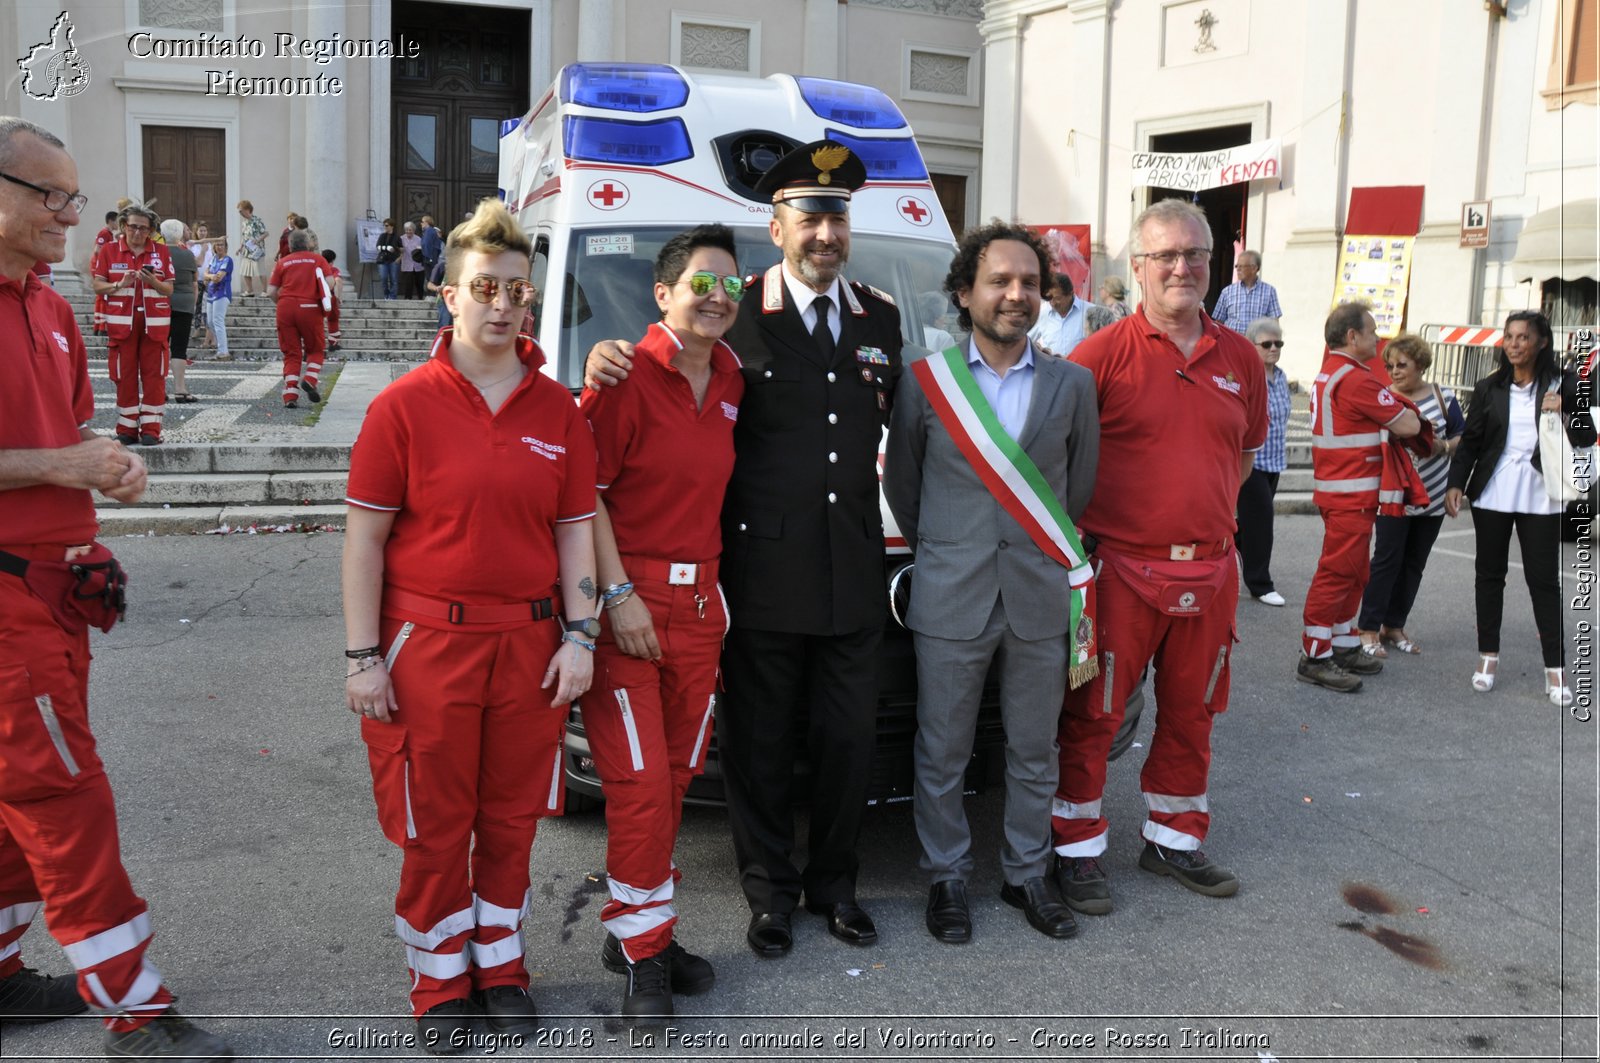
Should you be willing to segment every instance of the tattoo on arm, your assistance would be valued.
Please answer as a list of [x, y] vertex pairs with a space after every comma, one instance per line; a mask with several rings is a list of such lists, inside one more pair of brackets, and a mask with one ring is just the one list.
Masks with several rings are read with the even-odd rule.
[[580, 579], [579, 588], [585, 598], [591, 600], [595, 598], [596, 592], [596, 588], [593, 581], [590, 577], [586, 576]]

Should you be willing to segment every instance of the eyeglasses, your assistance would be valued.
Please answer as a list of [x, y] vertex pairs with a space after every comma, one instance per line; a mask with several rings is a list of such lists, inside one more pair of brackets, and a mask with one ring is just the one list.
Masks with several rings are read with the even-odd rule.
[[125, 230], [134, 231], [151, 231], [152, 227], [148, 224], [144, 225], [137, 225], [125, 223], [123, 227]]
[[1148, 259], [1165, 269], [1173, 269], [1180, 257], [1193, 270], [1209, 264], [1213, 252], [1207, 248], [1189, 248], [1187, 249], [1138, 254], [1132, 257]]
[[709, 271], [698, 271], [685, 278], [681, 278], [677, 283], [687, 283], [695, 296], [700, 297], [706, 296], [720, 283], [727, 297], [734, 302], [740, 302], [744, 293], [744, 283], [742, 278], [733, 275], [719, 276]]
[[502, 282], [496, 278], [485, 275], [480, 275], [473, 278], [466, 286], [475, 301], [486, 304], [494, 302], [500, 293], [503, 284], [511, 306], [525, 307], [531, 304], [537, 292], [535, 285], [529, 280], [519, 278], [506, 282]]
[[1280, 349], [1284, 347], [1285, 343], [1282, 339], [1278, 340], [1257, 341], [1257, 345], [1263, 348], [1270, 349]]
[[70, 204], [75, 212], [82, 212], [88, 201], [88, 197], [80, 193], [70, 194], [61, 190], [48, 189], [0, 171], [0, 177], [15, 184], [25, 187], [42, 194], [46, 208], [53, 213], [58, 213]]

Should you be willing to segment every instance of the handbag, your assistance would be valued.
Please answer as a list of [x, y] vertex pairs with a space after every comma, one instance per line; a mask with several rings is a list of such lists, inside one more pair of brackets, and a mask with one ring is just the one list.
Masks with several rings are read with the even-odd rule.
[[57, 623], [71, 635], [83, 634], [90, 625], [108, 633], [125, 614], [127, 575], [113, 555], [102, 543], [92, 543], [88, 552], [70, 561], [51, 561], [25, 558], [0, 550], [0, 570], [22, 579], [29, 590], [49, 607]]
[[1584, 499], [1595, 481], [1595, 455], [1593, 447], [1572, 448], [1567, 437], [1562, 414], [1552, 410], [1540, 412], [1538, 431], [1541, 471], [1547, 496], [1554, 502], [1563, 504]]
[[419, 249], [413, 249], [411, 253], [411, 260], [417, 263], [421, 263], [425, 261], [422, 251]]

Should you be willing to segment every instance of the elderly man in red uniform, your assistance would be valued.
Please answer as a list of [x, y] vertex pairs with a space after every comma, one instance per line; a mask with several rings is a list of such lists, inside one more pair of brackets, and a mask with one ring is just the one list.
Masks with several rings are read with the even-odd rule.
[[1365, 303], [1353, 302], [1337, 306], [1324, 322], [1325, 341], [1329, 349], [1311, 392], [1314, 496], [1325, 525], [1322, 553], [1304, 604], [1303, 653], [1296, 668], [1298, 680], [1342, 692], [1356, 692], [1362, 688], [1362, 676], [1382, 672], [1383, 662], [1362, 652], [1356, 621], [1369, 573], [1371, 535], [1378, 511], [1385, 448], [1384, 431], [1399, 439], [1415, 437], [1423, 424], [1409, 401], [1392, 393], [1368, 366], [1379, 350], [1376, 323]]
[[322, 402], [317, 386], [325, 348], [324, 317], [332, 308], [332, 294], [327, 274], [328, 264], [314, 249], [316, 237], [307, 229], [293, 229], [288, 236], [289, 254], [277, 260], [269, 281], [268, 296], [276, 300], [276, 322], [279, 347], [284, 359], [284, 379], [283, 402], [287, 409], [296, 409], [301, 391], [313, 404]]
[[[87, 625], [70, 623], [36, 588], [51, 568], [89, 553], [97, 528], [91, 489], [128, 504], [138, 500], [146, 486], [146, 468], [136, 453], [87, 429], [95, 411], [84, 346], [69, 305], [33, 273], [37, 264], [64, 260], [68, 227], [79, 224], [83, 204], [76, 168], [59, 138], [19, 118], [0, 117], [0, 355], [0, 1020], [40, 1021], [82, 1011], [87, 1000], [106, 1016], [108, 1055], [213, 1059], [229, 1054], [224, 1043], [178, 1016], [160, 975], [144, 958], [152, 934], [146, 904], [134, 892], [120, 859], [113, 797], [89, 727], [86, 705], [89, 661]], [[19, 942], [42, 905], [48, 906], [49, 928], [79, 972], [76, 986], [23, 968]]]
[[1131, 256], [1144, 299], [1135, 313], [1083, 340], [1070, 358], [1094, 373], [1100, 406], [1101, 448], [1096, 490], [1080, 523], [1096, 542], [1100, 665], [1098, 677], [1068, 693], [1059, 727], [1060, 779], [1052, 820], [1059, 886], [1070, 907], [1090, 915], [1111, 911], [1109, 884], [1099, 858], [1107, 845], [1108, 825], [1101, 808], [1110, 746], [1123, 718], [1126, 701], [1153, 660], [1159, 717], [1140, 779], [1148, 810], [1139, 867], [1209, 896], [1235, 894], [1239, 879], [1199, 851], [1209, 826], [1208, 780], [1212, 719], [1227, 708], [1234, 615], [1238, 592], [1233, 539], [1237, 490], [1265, 439], [1268, 425], [1264, 367], [1247, 339], [1210, 321], [1201, 307], [1209, 282], [1212, 234], [1202, 210], [1184, 200], [1170, 199], [1153, 204], [1135, 221]]
[[120, 211], [120, 237], [99, 247], [91, 266], [94, 291], [105, 299], [109, 343], [108, 373], [115, 385], [118, 410], [116, 432], [122, 443], [160, 444], [166, 397], [172, 293], [176, 276], [166, 246], [151, 237], [158, 220], [153, 210], [135, 200]]

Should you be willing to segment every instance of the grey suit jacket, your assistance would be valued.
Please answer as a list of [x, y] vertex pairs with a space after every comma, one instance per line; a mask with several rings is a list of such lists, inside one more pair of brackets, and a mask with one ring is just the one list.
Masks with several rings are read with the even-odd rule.
[[[883, 482], [884, 494], [916, 562], [907, 621], [913, 631], [944, 639], [970, 639], [981, 633], [999, 597], [1010, 627], [1022, 639], [1035, 640], [1064, 635], [1068, 629], [1068, 569], [1044, 554], [987, 489], [937, 417], [909, 365], [899, 381], [886, 450]], [[1093, 491], [1099, 452], [1099, 421], [1094, 377], [1083, 367], [1036, 352], [1033, 387], [1028, 413], [1018, 442], [1040, 470], [1069, 517], [1078, 521]]]

